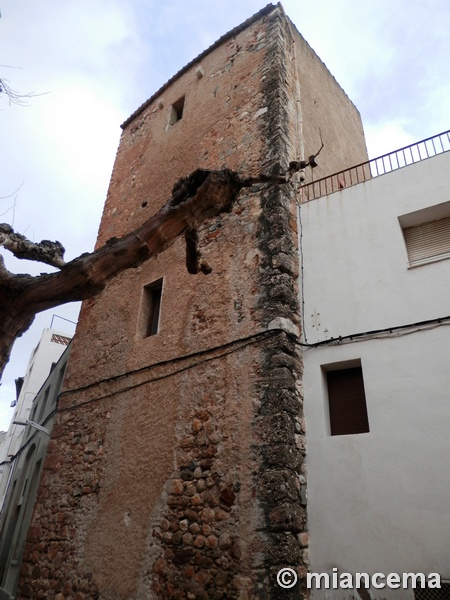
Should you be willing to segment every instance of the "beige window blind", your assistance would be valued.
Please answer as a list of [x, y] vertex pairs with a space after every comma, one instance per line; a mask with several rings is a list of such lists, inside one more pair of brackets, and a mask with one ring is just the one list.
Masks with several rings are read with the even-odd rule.
[[450, 257], [450, 217], [403, 229], [408, 256], [410, 266], [415, 266], [443, 258]]

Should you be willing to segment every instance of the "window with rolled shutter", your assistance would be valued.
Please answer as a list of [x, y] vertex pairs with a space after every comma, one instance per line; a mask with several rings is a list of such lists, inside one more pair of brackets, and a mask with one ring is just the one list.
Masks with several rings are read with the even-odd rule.
[[450, 217], [441, 219], [410, 227], [404, 228], [403, 232], [408, 255], [409, 264], [411, 267], [446, 258], [450, 258]]
[[327, 380], [331, 431], [331, 435], [343, 435], [363, 433], [369, 432], [369, 425], [362, 369], [361, 366], [327, 371]]

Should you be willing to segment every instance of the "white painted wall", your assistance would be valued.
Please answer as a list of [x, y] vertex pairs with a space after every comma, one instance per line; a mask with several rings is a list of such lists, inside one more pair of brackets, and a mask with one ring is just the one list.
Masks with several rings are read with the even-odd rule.
[[[32, 426], [23, 428], [22, 445], [22, 451], [18, 452], [11, 466], [10, 480], [5, 499], [0, 515], [0, 530], [2, 534], [0, 538], [0, 599], [16, 598], [16, 591], [21, 565], [23, 551], [41, 475], [50, 437]], [[69, 347], [66, 348], [54, 369], [41, 387], [33, 402], [33, 411], [37, 406], [35, 421], [43, 425], [51, 432], [55, 416], [55, 411], [69, 355]], [[20, 498], [20, 511], [17, 510]]]
[[308, 203], [301, 207], [302, 243], [305, 267], [303, 281], [304, 298], [307, 302], [304, 316], [307, 341], [314, 342], [327, 338], [450, 315], [449, 293], [450, 259], [409, 269], [402, 231], [398, 220], [399, 216], [434, 205], [450, 201], [450, 153], [445, 153]]
[[[366, 572], [371, 573], [438, 572], [443, 579], [450, 579], [450, 326], [443, 325], [406, 334], [308, 349], [304, 353], [304, 386], [307, 433], [308, 507], [311, 547], [311, 571]], [[397, 216], [450, 200], [450, 157], [447, 153], [301, 206], [305, 326], [307, 342], [450, 315], [450, 259], [410, 269]], [[366, 434], [330, 436], [326, 383], [321, 365], [360, 358], [364, 377], [370, 432]], [[413, 599], [412, 590], [383, 590], [373, 597], [380, 598]], [[311, 598], [350, 598], [352, 593], [316, 593]]]
[[7, 463], [9, 455], [14, 455], [20, 447], [25, 426], [13, 425], [12, 421], [17, 420], [24, 421], [31, 418], [33, 401], [49, 374], [52, 363], [57, 363], [67, 345], [51, 341], [53, 335], [69, 338], [67, 334], [59, 332], [53, 329], [46, 328], [43, 332], [39, 343], [31, 355], [24, 378], [24, 382], [18, 400], [9, 429], [0, 446], [0, 507], [2, 506], [9, 478], [10, 469]]

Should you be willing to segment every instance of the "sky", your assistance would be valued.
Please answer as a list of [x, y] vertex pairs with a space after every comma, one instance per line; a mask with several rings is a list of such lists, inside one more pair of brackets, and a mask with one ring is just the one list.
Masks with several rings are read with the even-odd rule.
[[[21, 94], [31, 94], [24, 106], [10, 105], [4, 94], [0, 94], [0, 222], [6, 222], [34, 241], [57, 239], [65, 245], [67, 261], [93, 249], [121, 131], [120, 124], [167, 80], [214, 41], [265, 6], [264, 0], [165, 0], [164, 4], [151, 0], [2, 0], [0, 4], [0, 77]], [[317, 0], [310, 2], [284, 0], [283, 7], [300, 32], [318, 54], [361, 113], [371, 158], [450, 129], [450, 6], [446, 0], [379, 0], [370, 3], [359, 0]], [[6, 430], [14, 412], [10, 405], [15, 397], [14, 379], [24, 375], [30, 354], [38, 342], [43, 328], [51, 326], [70, 335], [74, 333], [79, 304], [69, 304], [38, 315], [31, 329], [16, 342], [0, 388], [0, 430]], [[26, 261], [18, 261], [2, 252], [10, 271], [37, 274], [52, 268]]]

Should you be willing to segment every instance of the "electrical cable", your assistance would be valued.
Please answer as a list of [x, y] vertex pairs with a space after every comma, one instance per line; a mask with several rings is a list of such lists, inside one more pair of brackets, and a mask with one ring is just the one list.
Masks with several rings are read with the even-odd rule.
[[[50, 412], [41, 424], [45, 426], [50, 419], [57, 413], [66, 412], [109, 397], [135, 389], [149, 383], [165, 379], [215, 359], [219, 359], [242, 349], [256, 342], [261, 338], [268, 338], [275, 337], [277, 334], [284, 333], [297, 341], [296, 337], [282, 329], [264, 330], [263, 331], [217, 346], [178, 357], [157, 362], [138, 369], [127, 372], [108, 378], [102, 379], [87, 385], [65, 391], [58, 395], [57, 402], [57, 406], [61, 397], [73, 393], [87, 390], [104, 383], [107, 383], [158, 367], [163, 366], [196, 357], [227, 348], [229, 350], [190, 364], [160, 376], [150, 378], [140, 382], [100, 396], [57, 410], [56, 408]], [[9, 460], [0, 462], [0, 466], [4, 464], [11, 464], [29, 445], [34, 438], [39, 432], [36, 430]], [[233, 346], [241, 342], [244, 342], [233, 348]]]
[[258, 338], [262, 336], [268, 336], [273, 335], [282, 331], [286, 333], [283, 329], [272, 329], [263, 331], [241, 338], [236, 339], [221, 345], [208, 348], [187, 354], [156, 362], [149, 365], [118, 374], [110, 377], [98, 380], [87, 385], [69, 389], [61, 393], [60, 397], [74, 393], [87, 390], [100, 384], [110, 382], [158, 367], [185, 360], [206, 354], [232, 346], [240, 342], [244, 342]]
[[[411, 327], [423, 328], [429, 325], [434, 325], [438, 326], [448, 324], [441, 321], [450, 320], [450, 316], [443, 317], [421, 321], [415, 323], [361, 332], [330, 338], [314, 343], [308, 343], [306, 335], [305, 316], [304, 272], [303, 240], [302, 229], [301, 211], [302, 205], [298, 202], [299, 239], [300, 271], [300, 282], [302, 298], [302, 309], [301, 313], [302, 325], [302, 331], [304, 342], [296, 341], [301, 346], [307, 348], [314, 348], [330, 344], [339, 344], [345, 342], [354, 342], [361, 341], [365, 338], [372, 336], [371, 339], [380, 339], [373, 336], [385, 333], [389, 335], [382, 336], [382, 340], [389, 336], [395, 331], [400, 332], [403, 330], [413, 328]], [[406, 333], [415, 333], [413, 331]]]
[[[345, 342], [353, 342], [362, 341], [370, 336], [377, 336], [370, 339], [385, 339], [397, 331], [399, 335], [409, 335], [425, 328], [432, 329], [444, 325], [450, 325], [450, 315], [448, 316], [425, 320], [413, 323], [340, 336], [313, 343], [300, 342], [298, 336], [281, 329], [266, 330], [246, 337], [237, 339], [222, 345], [206, 349], [186, 355], [154, 363], [145, 367], [100, 380], [87, 385], [64, 391], [58, 396], [58, 400], [65, 395], [89, 389], [101, 384], [120, 379], [144, 371], [196, 357], [227, 348], [227, 351], [203, 359], [162, 375], [144, 380], [140, 382], [59, 410], [54, 409], [47, 416], [41, 425], [45, 425], [58, 412], [60, 413], [75, 409], [106, 398], [135, 389], [149, 383], [163, 380], [213, 360], [219, 359], [242, 349], [254, 343], [260, 338], [269, 338], [281, 333], [285, 334], [301, 347], [310, 348], [315, 348], [331, 344], [339, 344]], [[6, 464], [11, 464], [31, 442], [39, 432], [35, 431], [10, 459], [0, 462], [0, 466]], [[405, 331], [414, 327], [413, 331]], [[231, 347], [243, 341], [236, 347]], [[388, 335], [378, 336], [384, 333]]]
[[[255, 343], [261, 338], [270, 338], [280, 333], [284, 333], [290, 337], [283, 329], [274, 329], [260, 332], [213, 348], [207, 349], [179, 357], [158, 362], [139, 369], [127, 372], [120, 375], [100, 380], [89, 385], [64, 391], [60, 394], [59, 398], [68, 394], [86, 390], [100, 384], [109, 382], [141, 372], [165, 365], [176, 363], [182, 360], [228, 348], [225, 352], [213, 355], [187, 365], [165, 374], [147, 379], [139, 382], [82, 402], [64, 408], [60, 408], [58, 412], [64, 412], [78, 408], [99, 400], [132, 390], [152, 382], [160, 381], [196, 367], [210, 361], [222, 358]], [[231, 347], [240, 342], [244, 342], [235, 347]]]
[[[416, 328], [415, 330], [407, 333], [413, 333], [420, 330], [428, 325], [433, 325], [437, 326], [450, 324], [450, 316], [444, 316], [446, 317], [441, 317], [408, 324], [383, 328], [382, 329], [370, 330], [366, 332], [361, 332], [330, 338], [313, 343], [308, 343], [298, 342], [300, 346], [308, 348], [314, 348], [334, 343], [337, 344], [348, 341], [362, 341], [363, 338], [383, 333], [392, 334], [397, 331], [400, 332], [407, 329]], [[383, 340], [387, 337], [391, 337], [391, 335], [383, 336]], [[382, 338], [374, 338], [378, 340]]]

